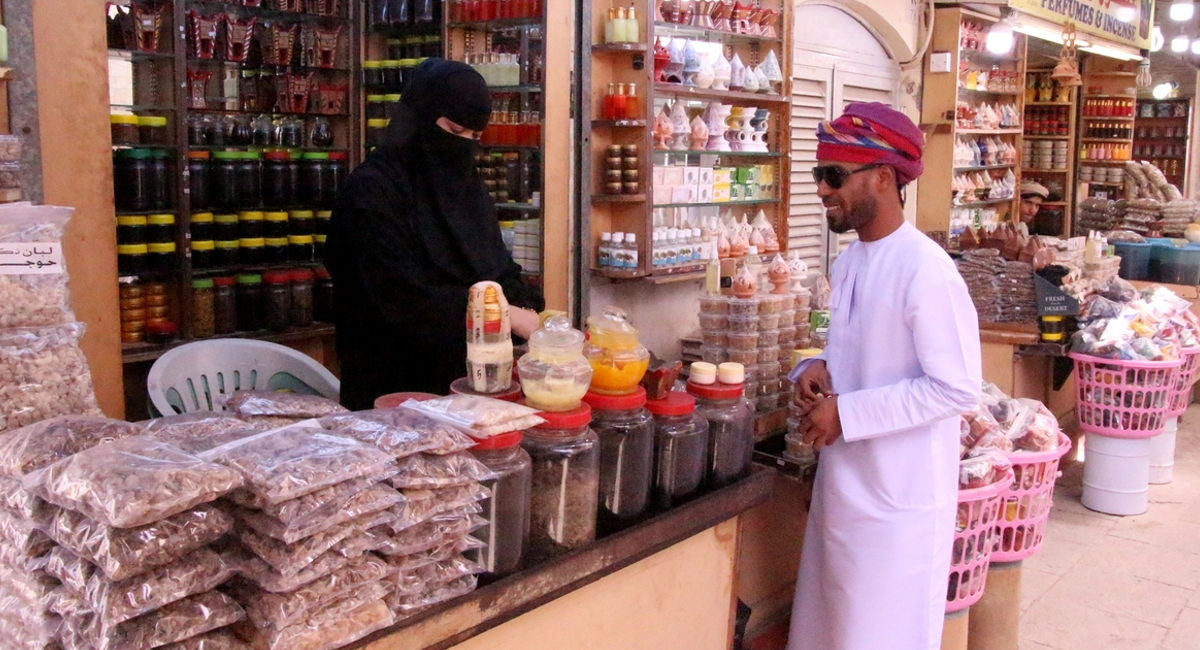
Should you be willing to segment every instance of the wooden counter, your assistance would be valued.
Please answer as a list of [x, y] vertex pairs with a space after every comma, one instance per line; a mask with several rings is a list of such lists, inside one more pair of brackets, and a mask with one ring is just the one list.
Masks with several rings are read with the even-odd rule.
[[473, 593], [427, 611], [349, 646], [353, 649], [386, 650], [497, 649], [585, 648], [623, 650], [633, 647], [685, 647], [696, 650], [728, 648], [732, 632], [734, 564], [736, 560], [739, 515], [769, 500], [776, 472], [756, 467], [749, 477], [625, 530], [604, 538], [583, 549], [480, 588]]

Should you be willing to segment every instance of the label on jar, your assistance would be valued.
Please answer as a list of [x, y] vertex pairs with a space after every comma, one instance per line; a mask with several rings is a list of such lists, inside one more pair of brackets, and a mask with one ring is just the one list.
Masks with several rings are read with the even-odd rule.
[[0, 244], [0, 275], [59, 274], [64, 272], [63, 258], [60, 242], [20, 242]]

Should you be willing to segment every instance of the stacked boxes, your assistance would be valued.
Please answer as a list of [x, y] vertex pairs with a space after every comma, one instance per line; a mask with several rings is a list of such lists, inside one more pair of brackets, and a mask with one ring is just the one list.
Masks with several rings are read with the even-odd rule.
[[775, 198], [775, 168], [772, 164], [731, 167], [721, 167], [686, 165], [656, 165], [653, 170], [653, 200], [656, 205], [698, 203], [730, 203]]
[[516, 263], [521, 266], [525, 273], [536, 274], [541, 273], [541, 264], [542, 256], [540, 219], [525, 220], [509, 222], [501, 222], [502, 236]]

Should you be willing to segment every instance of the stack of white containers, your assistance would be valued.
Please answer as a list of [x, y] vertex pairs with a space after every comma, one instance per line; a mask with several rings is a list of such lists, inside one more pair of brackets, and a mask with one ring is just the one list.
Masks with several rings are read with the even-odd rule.
[[705, 295], [700, 298], [700, 317], [703, 361], [716, 364], [730, 362], [741, 363], [745, 368], [745, 396], [754, 402], [761, 413], [786, 406], [790, 398], [790, 389], [785, 385], [789, 358], [797, 343], [796, 310], [793, 294], [784, 294], [762, 294], [747, 298]]
[[541, 219], [528, 219], [513, 222], [513, 240], [512, 255], [515, 262], [527, 273], [541, 273], [542, 246]]

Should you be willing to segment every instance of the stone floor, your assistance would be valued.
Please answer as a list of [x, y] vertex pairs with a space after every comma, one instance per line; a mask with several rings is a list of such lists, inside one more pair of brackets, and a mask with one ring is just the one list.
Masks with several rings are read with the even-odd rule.
[[1127, 650], [1200, 650], [1200, 406], [1193, 406], [1180, 422], [1173, 483], [1150, 487], [1148, 513], [1139, 516], [1113, 517], [1087, 510], [1080, 504], [1082, 463], [1068, 463], [1059, 481], [1043, 547], [1023, 565], [1021, 650]]

